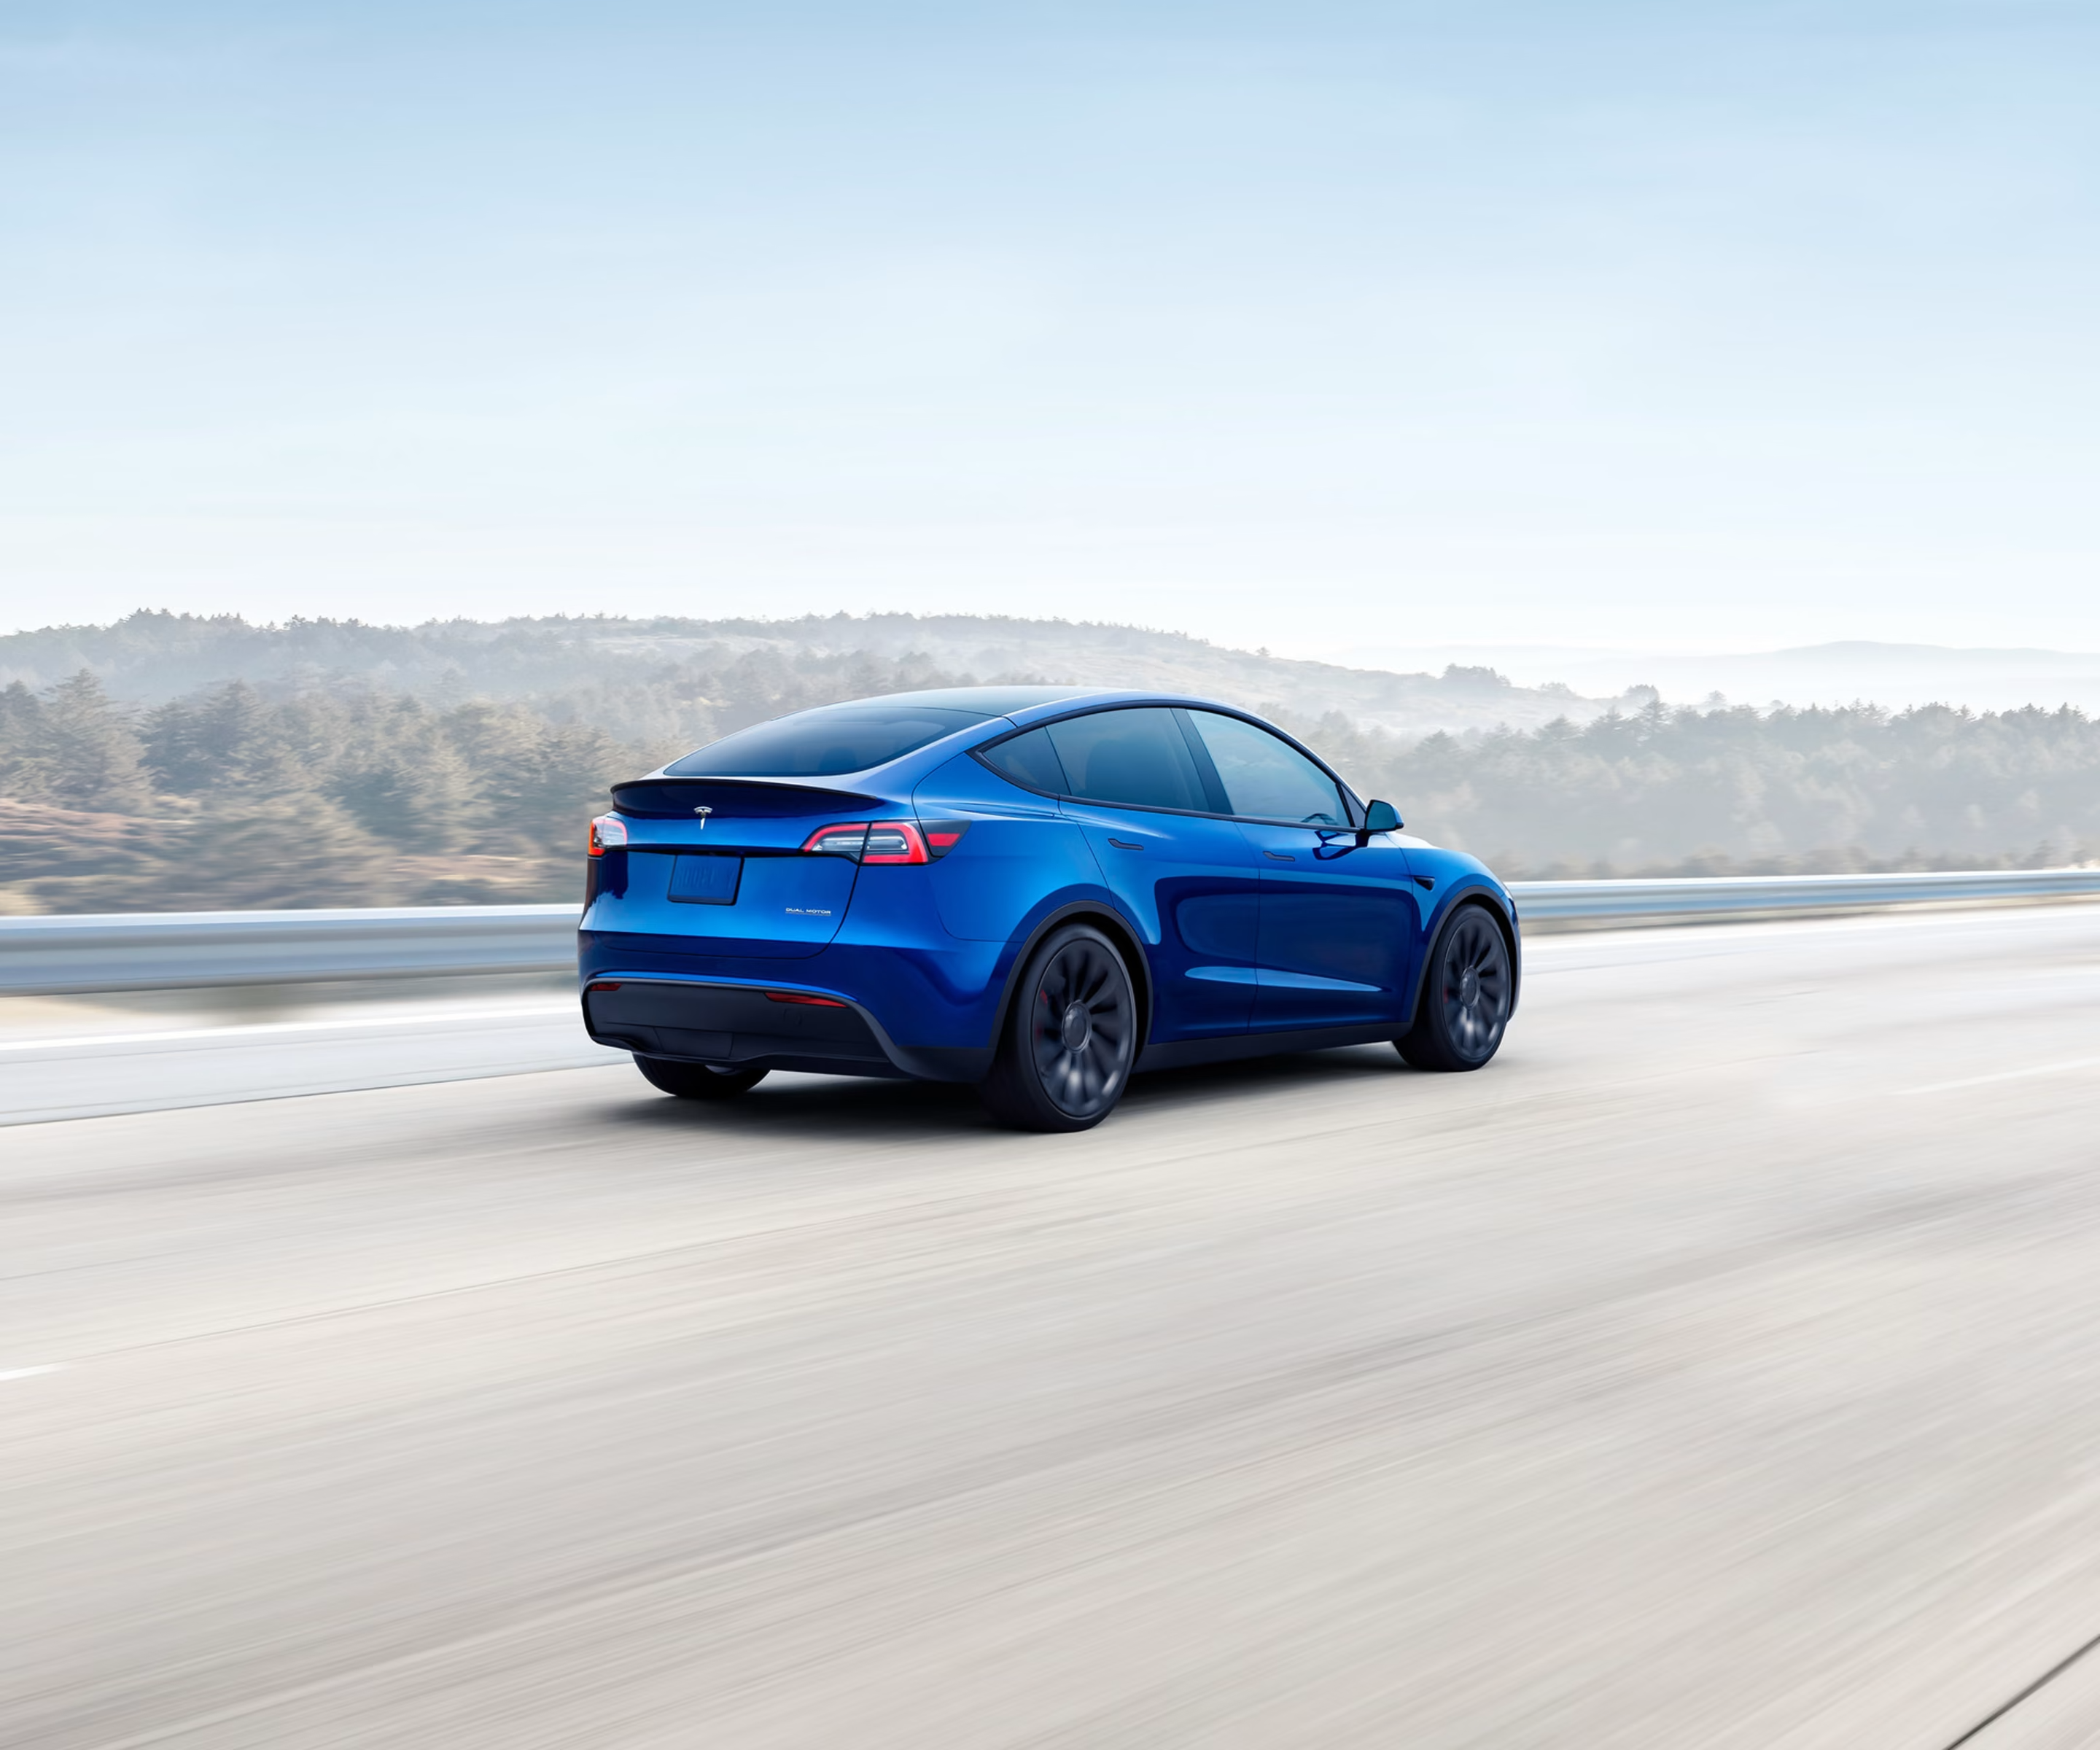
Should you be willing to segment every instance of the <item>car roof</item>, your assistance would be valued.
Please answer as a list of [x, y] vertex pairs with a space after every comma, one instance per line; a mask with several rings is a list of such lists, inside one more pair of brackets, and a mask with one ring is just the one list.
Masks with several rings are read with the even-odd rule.
[[1251, 715], [1240, 707], [1202, 697], [1134, 689], [1120, 690], [1092, 689], [1065, 694], [1055, 699], [1008, 712], [1006, 715], [1017, 725], [1026, 725], [1070, 713], [1074, 709], [1103, 706], [1145, 706], [1215, 710], [1238, 716]]
[[[1119, 705], [1211, 709], [1243, 717], [1251, 715], [1238, 706], [1203, 698], [1133, 689], [1105, 689], [1073, 685], [1038, 685], [929, 689], [861, 697], [783, 714], [787, 718], [889, 705], [914, 706], [977, 714], [977, 723], [959, 725], [955, 731], [885, 764], [856, 773], [829, 774], [823, 782], [863, 778], [887, 769], [908, 770], [915, 765], [951, 757], [957, 742], [974, 731], [985, 741], [1013, 733], [1008, 725], [1023, 728], [1085, 709]], [[814, 782], [818, 780], [784, 777], [763, 779], [723, 776], [717, 782]], [[671, 764], [647, 774], [651, 779], [670, 774]]]

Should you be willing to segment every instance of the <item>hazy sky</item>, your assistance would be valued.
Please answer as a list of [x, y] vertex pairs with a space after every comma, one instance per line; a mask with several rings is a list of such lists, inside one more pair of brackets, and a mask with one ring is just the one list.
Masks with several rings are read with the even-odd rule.
[[1441, 643], [1753, 647], [1845, 637], [2100, 646], [2100, 2], [1378, 4], [932, 6], [350, 3], [8, 4], [0, 10], [0, 626], [107, 618], [139, 605], [282, 615], [966, 609], [1136, 620], [1289, 651]]

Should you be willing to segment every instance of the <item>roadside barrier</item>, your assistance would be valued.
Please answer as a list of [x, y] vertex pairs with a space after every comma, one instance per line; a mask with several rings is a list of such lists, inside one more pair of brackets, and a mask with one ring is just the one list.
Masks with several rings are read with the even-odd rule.
[[1521, 919], [1666, 919], [1873, 910], [1909, 905], [1958, 906], [2100, 895], [2100, 868], [1798, 876], [1640, 879], [1511, 883]]
[[554, 905], [116, 915], [0, 918], [0, 994], [55, 994], [573, 970], [578, 906]]
[[[544, 905], [0, 918], [0, 995], [61, 994], [417, 977], [554, 972], [574, 969], [577, 906]], [[2100, 896], [2100, 868], [1822, 876], [1526, 882], [1511, 884], [1522, 920], [1529, 923], [1623, 920], [1668, 921], [1868, 910], [1912, 905], [1956, 906]]]

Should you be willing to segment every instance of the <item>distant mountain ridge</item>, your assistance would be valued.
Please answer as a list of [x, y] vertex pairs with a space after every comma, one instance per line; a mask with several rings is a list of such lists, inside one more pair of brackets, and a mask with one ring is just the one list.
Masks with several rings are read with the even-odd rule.
[[1390, 667], [1445, 661], [1488, 664], [1524, 682], [1564, 681], [1580, 694], [1609, 697], [1636, 682], [1653, 685], [1670, 703], [1699, 703], [1717, 693], [1736, 703], [1830, 706], [1865, 701], [1894, 711], [1935, 703], [1981, 712], [2070, 705], [2100, 716], [2100, 653], [2018, 647], [1965, 647], [1854, 639], [1756, 652], [1710, 653], [1484, 645], [1432, 650], [1388, 647], [1365, 649], [1364, 659]]
[[[55, 627], [0, 637], [0, 687], [18, 680], [35, 690], [86, 668], [119, 700], [151, 705], [236, 679], [269, 689], [350, 682], [433, 699], [477, 696], [549, 703], [585, 696], [617, 720], [622, 681], [662, 681], [674, 674], [704, 691], [708, 670], [757, 654], [790, 661], [862, 655], [893, 660], [915, 655], [946, 674], [984, 681], [1026, 677], [1204, 694], [1309, 720], [1339, 711], [1357, 724], [1410, 739], [1438, 732], [1533, 728], [1563, 716], [1586, 723], [1614, 708], [1637, 709], [1649, 695], [1638, 690], [1614, 698], [1585, 697], [1563, 685], [1518, 687], [1489, 668], [1454, 667], [1435, 677], [1292, 659], [1212, 645], [1185, 634], [1108, 624], [972, 615], [841, 615], [787, 620], [580, 618], [435, 621], [409, 628], [320, 619], [258, 627], [235, 616], [206, 617], [143, 611], [108, 627]], [[613, 721], [614, 734], [643, 734], [652, 729]]]
[[2069, 704], [2091, 713], [2100, 710], [2100, 654], [2024, 648], [1958, 647], [1851, 640], [1683, 663], [1649, 660], [1643, 669], [1668, 695], [1695, 699], [1714, 690], [1741, 702], [1836, 704], [1864, 699], [1894, 709], [1936, 702], [1980, 711]]

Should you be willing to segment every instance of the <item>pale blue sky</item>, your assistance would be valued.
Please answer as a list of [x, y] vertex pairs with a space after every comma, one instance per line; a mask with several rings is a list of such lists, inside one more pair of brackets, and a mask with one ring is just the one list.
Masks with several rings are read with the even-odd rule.
[[2100, 646], [2100, 3], [900, 6], [9, 4], [0, 11], [0, 625], [106, 618], [138, 605], [403, 619], [439, 614], [965, 609], [1140, 620], [1282, 650], [1524, 642], [1741, 649], [1844, 637]]

